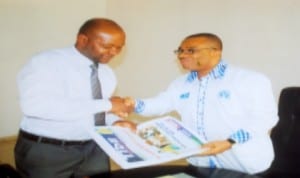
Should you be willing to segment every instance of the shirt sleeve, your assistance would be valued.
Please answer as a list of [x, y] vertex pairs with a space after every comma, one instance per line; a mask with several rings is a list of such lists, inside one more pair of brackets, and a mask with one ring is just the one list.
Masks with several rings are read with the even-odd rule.
[[137, 113], [144, 116], [151, 116], [162, 115], [167, 113], [170, 112], [175, 109], [175, 106], [174, 97], [176, 94], [176, 88], [174, 85], [174, 83], [172, 83], [167, 89], [156, 96], [151, 98], [142, 99], [138, 99], [136, 100], [135, 111]]
[[277, 110], [277, 106], [273, 94], [271, 83], [268, 78], [263, 75], [254, 75], [249, 77], [245, 77], [240, 84], [240, 99], [243, 100], [244, 110], [247, 113], [244, 119], [244, 127], [237, 130], [228, 137], [233, 139], [239, 143], [244, 143], [251, 139], [254, 139], [263, 135], [269, 134], [270, 131], [278, 121]]
[[36, 117], [40, 119], [55, 120], [70, 120], [83, 119], [92, 114], [99, 112], [103, 112], [107, 111], [111, 109], [111, 105], [110, 101], [106, 99], [100, 100], [95, 100], [86, 98], [80, 99], [72, 99], [66, 96], [66, 87], [64, 81], [64, 79], [61, 75], [62, 73], [58, 67], [52, 66], [48, 63], [41, 63], [32, 61], [27, 65], [25, 66], [18, 76], [18, 80], [17, 80], [20, 93], [20, 103], [22, 111], [24, 115], [32, 117]]

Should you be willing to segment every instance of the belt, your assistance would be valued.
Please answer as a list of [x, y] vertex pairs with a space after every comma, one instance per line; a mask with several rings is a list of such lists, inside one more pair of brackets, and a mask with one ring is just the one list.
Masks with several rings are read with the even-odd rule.
[[40, 136], [35, 135], [21, 130], [19, 132], [19, 136], [35, 142], [48, 144], [64, 146], [79, 145], [83, 145], [88, 143], [92, 141], [90, 140], [76, 141], [72, 141], [56, 139]]

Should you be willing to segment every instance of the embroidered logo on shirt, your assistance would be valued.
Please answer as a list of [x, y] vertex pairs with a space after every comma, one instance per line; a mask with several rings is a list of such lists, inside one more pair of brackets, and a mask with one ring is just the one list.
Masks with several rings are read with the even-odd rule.
[[185, 99], [189, 98], [190, 93], [188, 92], [186, 93], [184, 93], [180, 95], [180, 99]]
[[230, 92], [227, 90], [223, 90], [219, 92], [219, 96], [220, 98], [229, 99], [230, 97]]
[[[209, 73], [209, 76], [213, 77], [215, 79], [220, 79], [224, 77], [228, 64], [225, 61], [221, 60], [217, 66]], [[190, 83], [192, 82], [198, 78], [198, 72], [196, 71], [191, 71], [187, 76], [186, 81]]]
[[136, 113], [140, 113], [143, 112], [144, 108], [145, 110], [145, 105], [144, 101], [138, 99], [136, 100], [135, 111]]

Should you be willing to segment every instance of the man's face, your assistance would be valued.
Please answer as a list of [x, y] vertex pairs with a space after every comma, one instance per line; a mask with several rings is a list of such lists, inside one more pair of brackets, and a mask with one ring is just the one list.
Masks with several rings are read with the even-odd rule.
[[85, 43], [83, 51], [86, 56], [95, 62], [106, 64], [106, 63], [110, 62], [111, 59], [120, 52], [125, 43], [125, 34], [118, 31], [102, 32], [104, 31], [94, 31], [96, 32], [90, 34], [86, 36], [86, 43]]
[[183, 41], [177, 51], [178, 59], [179, 59], [181, 64], [184, 69], [192, 71], [209, 71], [219, 62], [220, 56], [215, 56], [217, 51], [220, 55], [220, 51], [216, 49], [214, 45], [213, 44], [209, 42], [209, 40], [203, 37], [194, 38], [190, 38]]

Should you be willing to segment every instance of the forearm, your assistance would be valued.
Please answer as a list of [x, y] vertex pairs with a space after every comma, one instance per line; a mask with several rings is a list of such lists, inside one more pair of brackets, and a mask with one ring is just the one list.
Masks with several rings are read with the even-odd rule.
[[151, 99], [146, 99], [142, 100], [138, 99], [135, 101], [135, 112], [138, 114], [145, 116], [150, 116], [161, 115], [169, 112], [172, 111], [172, 107], [171, 103], [167, 100], [165, 100], [158, 98], [153, 98]]

